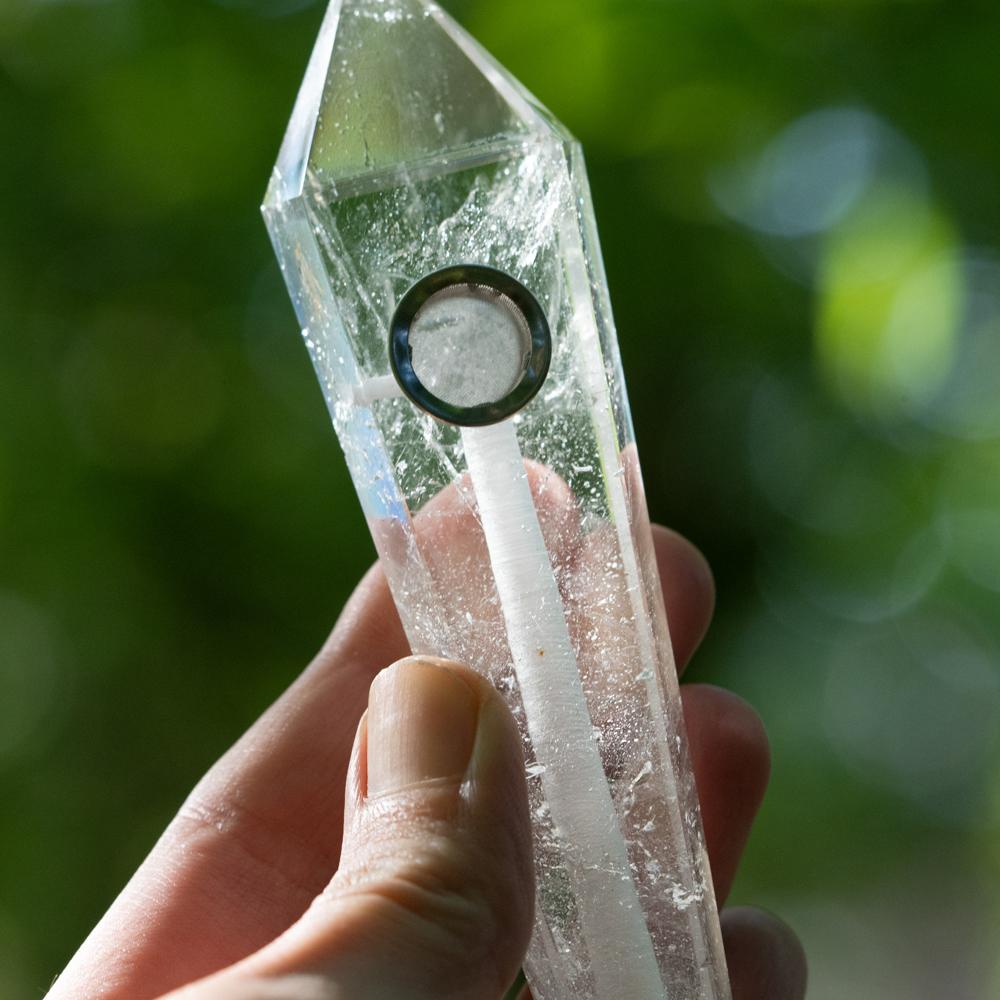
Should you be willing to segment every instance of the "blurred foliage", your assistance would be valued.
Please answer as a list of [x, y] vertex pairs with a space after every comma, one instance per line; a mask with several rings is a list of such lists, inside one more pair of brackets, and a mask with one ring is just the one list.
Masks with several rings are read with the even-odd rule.
[[[700, 0], [454, 0], [451, 10], [581, 137], [586, 147], [653, 516], [688, 533], [711, 557], [719, 582], [718, 620], [692, 672], [750, 697], [770, 727], [775, 777], [735, 895], [785, 912], [804, 934], [814, 965], [812, 999], [977, 1000], [1000, 994], [996, 954], [1000, 865], [1000, 615], [1000, 92], [995, 79], [1000, 7], [940, 0]], [[0, 7], [0, 122], [3, 136], [0, 294], [0, 996], [37, 997], [136, 866], [191, 784], [307, 662], [373, 552], [256, 211], [322, 11], [310, 0], [5, 0]]]

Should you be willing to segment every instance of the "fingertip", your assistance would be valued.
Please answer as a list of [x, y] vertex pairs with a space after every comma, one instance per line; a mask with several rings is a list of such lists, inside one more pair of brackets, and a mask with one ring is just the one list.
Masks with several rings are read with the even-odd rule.
[[682, 687], [682, 700], [692, 762], [698, 790], [706, 841], [718, 900], [722, 903], [728, 894], [755, 817], [764, 796], [770, 775], [770, 744], [762, 721], [752, 706], [734, 693], [711, 685], [691, 684]]
[[691, 743], [697, 742], [699, 750], [705, 749], [721, 760], [738, 764], [740, 777], [761, 799], [770, 777], [771, 765], [771, 753], [770, 742], [764, 722], [754, 706], [735, 692], [716, 685], [701, 683], [683, 685], [682, 691], [686, 723]]
[[432, 657], [411, 656], [398, 661], [379, 673], [371, 685], [368, 705], [367, 796], [376, 796], [399, 792], [427, 781], [460, 780], [468, 766], [479, 722], [480, 698], [477, 688], [469, 684], [455, 664]]
[[525, 467], [528, 481], [539, 520], [539, 524], [547, 547], [556, 564], [565, 564], [574, 558], [579, 547], [580, 523], [581, 518], [579, 502], [566, 480], [546, 465], [533, 460], [525, 460]]
[[808, 981], [808, 964], [803, 946], [792, 929], [776, 916], [757, 908], [737, 906], [722, 913], [722, 931], [732, 989], [732, 1000], [804, 1000]]
[[652, 527], [654, 549], [668, 618], [675, 659], [679, 672], [685, 667], [705, 636], [714, 613], [716, 591], [714, 577], [708, 561], [696, 546], [678, 533], [655, 523]]

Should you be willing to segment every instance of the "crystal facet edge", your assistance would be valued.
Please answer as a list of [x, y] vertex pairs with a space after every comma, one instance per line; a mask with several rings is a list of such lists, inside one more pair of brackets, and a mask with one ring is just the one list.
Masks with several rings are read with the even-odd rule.
[[332, 0], [325, 15], [295, 102], [265, 199], [265, 206], [293, 198], [301, 194], [331, 59], [344, 0]]

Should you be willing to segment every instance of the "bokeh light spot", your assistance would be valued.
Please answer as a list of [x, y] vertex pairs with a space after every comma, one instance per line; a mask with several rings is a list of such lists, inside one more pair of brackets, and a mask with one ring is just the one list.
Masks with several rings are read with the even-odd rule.
[[872, 624], [886, 622], [917, 606], [930, 592], [946, 563], [946, 548], [935, 527], [912, 527], [904, 517], [896, 525], [889, 519], [882, 530], [871, 530], [846, 537], [799, 530], [781, 546], [766, 552], [759, 570], [759, 585], [765, 599], [781, 620], [807, 628], [829, 628], [832, 621]]
[[930, 427], [958, 437], [973, 439], [987, 439], [1000, 434], [1000, 263], [995, 252], [967, 253], [962, 263], [963, 292], [961, 321], [955, 339], [953, 360], [936, 392], [926, 400], [918, 415], [919, 419]]
[[917, 410], [946, 381], [953, 358], [962, 302], [962, 275], [959, 244], [949, 219], [925, 199], [905, 189], [878, 188], [865, 198], [827, 238], [821, 262], [816, 342], [821, 369], [848, 403], [860, 412], [891, 419]]
[[1000, 682], [994, 649], [973, 629], [950, 614], [921, 610], [900, 630], [874, 630], [867, 638], [838, 647], [832, 657], [825, 692], [825, 720], [831, 743], [850, 765], [867, 779], [910, 798], [948, 823], [961, 824], [982, 813], [986, 806], [980, 795], [985, 773], [990, 769], [1000, 735]]
[[709, 182], [718, 204], [728, 215], [761, 232], [790, 238], [818, 232], [838, 221], [864, 191], [875, 167], [882, 125], [879, 120], [865, 111], [849, 108], [834, 108], [813, 112], [793, 122], [759, 153], [744, 162], [716, 173]]
[[993, 591], [1000, 592], [1000, 507], [983, 509], [972, 509], [953, 512], [945, 516], [944, 525], [948, 538], [952, 560], [969, 579]]

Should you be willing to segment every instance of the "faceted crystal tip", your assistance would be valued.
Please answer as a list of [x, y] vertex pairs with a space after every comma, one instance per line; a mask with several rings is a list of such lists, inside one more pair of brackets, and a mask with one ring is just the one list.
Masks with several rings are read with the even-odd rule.
[[561, 127], [543, 107], [441, 8], [429, 0], [332, 0], [315, 46], [282, 147], [267, 202], [272, 204], [301, 195], [307, 174], [338, 188], [362, 177], [389, 172], [447, 156], [461, 159], [479, 149], [541, 132], [566, 137]]

